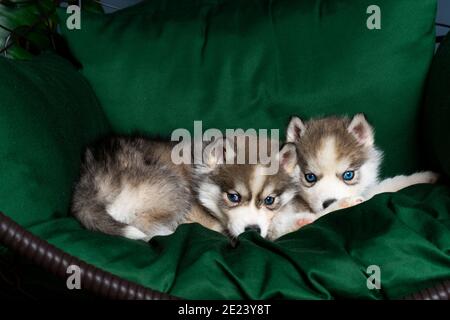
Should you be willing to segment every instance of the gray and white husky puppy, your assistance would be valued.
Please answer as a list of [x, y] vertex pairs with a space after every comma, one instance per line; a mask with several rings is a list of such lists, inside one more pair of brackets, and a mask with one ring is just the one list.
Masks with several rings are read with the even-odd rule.
[[188, 164], [175, 165], [171, 159], [171, 151], [175, 143], [151, 140], [141, 137], [117, 137], [105, 139], [86, 150], [82, 165], [80, 178], [75, 187], [72, 202], [71, 210], [74, 215], [86, 228], [112, 235], [124, 236], [131, 239], [148, 240], [157, 235], [167, 235], [172, 233], [180, 223], [197, 222], [207, 227], [218, 231], [222, 230], [220, 223], [200, 207], [196, 201], [192, 186], [192, 166]]
[[[281, 212], [311, 212], [306, 203], [299, 195], [300, 170], [298, 169], [295, 145], [289, 143], [280, 150], [272, 148], [269, 140], [262, 141], [257, 135], [249, 141], [247, 136], [237, 136], [232, 144], [228, 138], [220, 138], [202, 153], [203, 161], [192, 164], [174, 164], [171, 158], [171, 152], [175, 144], [170, 142], [154, 141], [139, 137], [113, 137], [102, 142], [96, 146], [87, 149], [82, 166], [80, 179], [75, 187], [72, 204], [72, 211], [75, 216], [86, 228], [114, 235], [118, 235], [133, 239], [148, 240], [154, 236], [171, 234], [182, 223], [197, 222], [208, 228], [224, 233], [234, 238], [245, 231], [254, 230], [264, 237], [273, 238], [276, 232], [270, 232], [272, 219]], [[273, 165], [262, 161], [257, 157], [255, 162], [237, 163], [238, 150], [244, 150], [247, 160], [251, 149], [247, 143], [257, 144], [256, 153], [261, 145], [266, 144], [270, 159], [277, 162], [279, 168], [275, 173], [268, 169]]]
[[412, 185], [423, 183], [435, 183], [438, 178], [438, 174], [428, 171], [415, 173], [407, 176], [401, 175], [383, 180], [379, 179], [379, 170], [382, 159], [382, 152], [376, 147], [374, 139], [374, 130], [363, 114], [356, 114], [353, 118], [343, 117], [329, 117], [313, 119], [303, 122], [299, 117], [292, 117], [287, 129], [287, 141], [295, 144], [297, 148], [299, 167], [301, 171], [300, 178], [301, 194], [312, 210], [318, 216], [328, 213], [327, 208], [331, 205], [341, 201], [340, 208], [356, 204], [369, 199], [377, 194], [385, 192], [395, 192]]
[[[216, 218], [224, 222], [230, 236], [234, 238], [245, 231], [252, 230], [269, 239], [273, 239], [291, 229], [291, 225], [287, 223], [281, 225], [273, 222], [279, 216], [289, 215], [290, 213], [311, 212], [311, 210], [300, 195], [299, 190], [300, 171], [298, 167], [296, 149], [294, 144], [285, 144], [279, 151], [279, 143], [272, 144], [270, 139], [260, 137], [237, 136], [234, 146], [230, 146], [229, 138], [224, 138], [224, 147], [223, 158], [213, 152], [206, 156], [207, 161], [200, 165], [196, 165], [194, 170], [196, 177], [195, 181], [198, 198], [201, 204]], [[235, 160], [238, 154], [236, 146], [249, 145], [257, 146], [253, 151], [257, 156], [256, 161], [240, 164]], [[278, 169], [274, 172], [268, 169], [272, 166], [259, 158], [263, 154], [259, 148], [266, 143], [269, 157], [273, 161], [277, 161]], [[246, 148], [246, 159], [249, 160], [250, 148]], [[273, 145], [277, 146], [275, 150]]]
[[367, 200], [378, 194], [386, 192], [395, 192], [412, 185], [424, 183], [436, 183], [438, 175], [429, 171], [415, 173], [407, 176], [401, 175], [382, 180], [378, 176], [383, 154], [376, 146], [374, 140], [374, 131], [363, 114], [357, 114], [352, 118], [334, 116], [314, 119], [304, 122], [299, 117], [292, 117], [287, 129], [287, 142], [296, 145], [299, 178], [296, 182], [300, 189], [298, 194], [306, 203], [310, 211], [288, 212], [274, 218], [272, 222], [271, 238], [275, 239], [287, 233], [294, 231], [328, 213], [355, 205]]

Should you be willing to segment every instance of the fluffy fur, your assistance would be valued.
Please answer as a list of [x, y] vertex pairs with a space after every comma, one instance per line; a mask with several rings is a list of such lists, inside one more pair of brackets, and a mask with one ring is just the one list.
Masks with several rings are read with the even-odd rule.
[[[287, 141], [296, 144], [298, 155], [298, 162], [301, 172], [300, 176], [301, 194], [313, 211], [320, 216], [336, 209], [333, 205], [340, 202], [337, 208], [362, 202], [379, 193], [388, 192], [395, 192], [412, 185], [422, 183], [434, 183], [437, 179], [437, 175], [432, 172], [422, 172], [413, 174], [409, 176], [398, 176], [381, 181], [379, 177], [379, 169], [382, 159], [382, 153], [374, 144], [374, 130], [362, 114], [357, 114], [353, 118], [343, 117], [330, 117], [315, 119], [304, 122], [299, 117], [292, 117], [287, 130]], [[344, 180], [344, 173], [347, 171], [353, 172], [354, 177], [349, 180]], [[317, 180], [313, 182], [307, 180], [308, 174], [313, 174]]]
[[198, 222], [212, 229], [221, 230], [219, 223], [198, 206], [192, 188], [192, 174], [190, 165], [174, 165], [170, 156], [173, 145], [167, 142], [153, 141], [140, 137], [113, 137], [102, 141], [94, 146], [87, 149], [82, 166], [80, 179], [75, 187], [72, 204], [72, 213], [86, 228], [114, 235], [119, 235], [132, 239], [147, 240], [158, 235], [166, 235], [172, 233], [181, 222]]
[[[276, 217], [284, 213], [309, 212], [310, 210], [299, 194], [299, 168], [298, 170], [295, 146], [291, 144], [286, 145], [280, 150], [270, 150], [270, 141], [263, 141], [269, 146], [268, 151], [276, 154], [275, 161], [279, 161], [279, 170], [274, 174], [267, 174], [267, 164], [262, 164], [259, 160], [253, 164], [225, 164], [221, 156], [213, 152], [206, 154], [204, 163], [194, 167], [197, 194], [200, 202], [214, 216], [225, 224], [230, 236], [234, 238], [243, 232], [249, 230], [257, 231], [261, 236], [273, 239], [286, 232], [288, 223], [278, 222]], [[228, 140], [224, 139], [224, 157], [234, 161], [236, 154], [236, 147], [246, 143], [245, 137], [238, 135], [234, 144], [235, 148], [231, 147]], [[254, 137], [257, 141], [252, 142], [260, 146], [262, 137]], [[267, 203], [268, 196], [273, 198], [273, 203]], [[229, 197], [236, 197], [237, 201], [232, 201]]]
[[[235, 143], [231, 146], [228, 139], [219, 139], [209, 148], [204, 147], [203, 162], [196, 165], [185, 164], [175, 165], [171, 158], [172, 143], [150, 140], [140, 137], [112, 137], [87, 149], [82, 166], [80, 179], [76, 185], [73, 197], [72, 212], [86, 228], [110, 234], [123, 236], [131, 239], [148, 240], [157, 235], [167, 235], [175, 231], [179, 224], [184, 223], [197, 222], [208, 228], [224, 233], [234, 238], [245, 231], [254, 230], [264, 237], [275, 238], [279, 233], [277, 226], [286, 230], [291, 230], [291, 224], [286, 222], [271, 223], [275, 216], [281, 212], [299, 213], [311, 211], [299, 195], [299, 173], [295, 146], [289, 143], [280, 150], [270, 150], [271, 145], [269, 140], [262, 140], [255, 136], [249, 142], [245, 136], [237, 136]], [[236, 164], [237, 150], [243, 150], [249, 160], [249, 143], [255, 143], [259, 152], [260, 142], [267, 144], [267, 151], [279, 165], [279, 170], [274, 174], [268, 174], [270, 164], [262, 163], [257, 156], [256, 163]], [[228, 196], [231, 193], [238, 194], [240, 199], [238, 203], [231, 202]], [[273, 197], [273, 203], [269, 204], [264, 202], [268, 196]]]
[[[219, 139], [209, 148], [203, 148], [202, 163], [175, 165], [170, 157], [174, 143], [150, 140], [142, 137], [111, 137], [87, 149], [82, 166], [80, 179], [75, 187], [72, 205], [72, 212], [86, 228], [133, 239], [148, 240], [157, 235], [167, 235], [173, 232], [180, 223], [197, 222], [208, 228], [227, 234], [233, 238], [246, 231], [253, 230], [270, 239], [275, 239], [308, 223], [329, 212], [357, 204], [379, 193], [396, 191], [414, 184], [435, 182], [438, 176], [431, 172], [422, 172], [407, 176], [398, 176], [381, 181], [378, 177], [382, 154], [374, 144], [374, 131], [363, 115], [359, 114], [350, 119], [346, 117], [331, 117], [311, 120], [306, 123], [296, 117], [292, 118], [287, 130], [287, 143], [279, 150], [273, 150], [271, 140], [256, 136], [235, 136], [232, 144], [229, 138]], [[270, 165], [259, 158], [260, 147], [265, 145], [272, 161], [277, 161], [279, 170], [268, 175]], [[250, 150], [257, 150], [256, 163], [237, 164], [238, 150], [244, 150], [246, 160], [250, 159]], [[355, 173], [351, 180], [344, 180], [343, 175], [347, 170]], [[305, 178], [312, 173], [317, 179], [313, 183]]]

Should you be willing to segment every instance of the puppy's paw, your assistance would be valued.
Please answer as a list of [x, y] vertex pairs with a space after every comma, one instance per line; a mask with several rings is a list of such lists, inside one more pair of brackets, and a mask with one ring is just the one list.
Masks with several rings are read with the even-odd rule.
[[297, 220], [297, 224], [296, 222], [298, 228], [300, 228], [306, 225], [310, 224], [315, 221], [312, 219], [301, 219]]
[[297, 229], [309, 224], [313, 223], [317, 218], [317, 216], [313, 214], [307, 213], [300, 213], [296, 215], [296, 224], [294, 228], [298, 228]]
[[420, 172], [415, 174], [416, 178], [418, 182], [416, 183], [422, 183], [433, 184], [437, 182], [439, 178], [439, 176], [438, 174], [431, 171], [426, 171], [424, 172]]
[[287, 213], [281, 214], [277, 216], [273, 219], [271, 224], [269, 230], [267, 238], [270, 240], [274, 240], [288, 233], [296, 231], [302, 227], [313, 222], [320, 217], [319, 215], [307, 212], [299, 212], [297, 213]]
[[341, 199], [337, 202], [337, 208], [342, 209], [343, 209], [354, 206], [363, 202], [364, 200], [364, 198], [360, 196], [355, 196], [357, 197], [348, 197]]

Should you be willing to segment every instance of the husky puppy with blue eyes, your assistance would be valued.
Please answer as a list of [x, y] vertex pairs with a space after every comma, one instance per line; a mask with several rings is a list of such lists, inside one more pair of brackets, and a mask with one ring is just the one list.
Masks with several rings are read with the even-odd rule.
[[[201, 205], [224, 225], [228, 235], [233, 238], [246, 231], [253, 231], [268, 239], [274, 239], [288, 232], [295, 230], [293, 218], [300, 219], [311, 214], [311, 210], [299, 194], [300, 171], [297, 164], [296, 148], [294, 144], [285, 144], [280, 151], [277, 145], [276, 151], [268, 138], [254, 137], [253, 142], [246, 142], [247, 136], [235, 136], [235, 143], [230, 143], [229, 137], [223, 140], [223, 153], [221, 148], [213, 148], [211, 152], [205, 152], [205, 162], [194, 166], [194, 179], [196, 194]], [[254, 151], [258, 158], [253, 162], [240, 163], [236, 162], [237, 146], [249, 145], [249, 143], [258, 146]], [[261, 162], [259, 149], [262, 144], [267, 144], [269, 157], [278, 164], [278, 170], [272, 172], [268, 163]], [[249, 159], [249, 148], [245, 148], [246, 159]], [[287, 217], [278, 221], [278, 217]]]
[[301, 171], [300, 178], [301, 194], [317, 217], [329, 212], [332, 205], [341, 208], [357, 204], [383, 192], [395, 192], [412, 185], [423, 183], [434, 183], [438, 177], [435, 173], [429, 171], [416, 173], [408, 176], [402, 175], [380, 181], [379, 176], [379, 169], [382, 159], [382, 153], [376, 146], [374, 140], [374, 131], [363, 114], [356, 114], [353, 118], [343, 117], [329, 117], [314, 119], [304, 122], [299, 117], [292, 117], [287, 130], [287, 141], [296, 145], [298, 157], [298, 164]]
[[[282, 212], [309, 212], [310, 210], [299, 194], [299, 171], [297, 163], [295, 144], [288, 144], [279, 151], [279, 144], [256, 137], [236, 136], [235, 143], [230, 143], [229, 138], [221, 138], [211, 143], [210, 147], [204, 146], [200, 156], [202, 161], [191, 163], [175, 164], [171, 156], [176, 143], [151, 140], [144, 137], [115, 136], [98, 142], [87, 149], [82, 164], [80, 178], [74, 188], [71, 212], [87, 229], [137, 240], [147, 241], [155, 236], [168, 235], [174, 232], [179, 225], [185, 223], [198, 223], [208, 228], [235, 238], [245, 231], [253, 230], [262, 236], [273, 239], [276, 235], [285, 233], [271, 227], [272, 219]], [[261, 161], [258, 150], [263, 143], [267, 145], [266, 152], [271, 162]], [[246, 156], [243, 163], [239, 163], [239, 150], [243, 151]], [[254, 162], [249, 161], [252, 154], [257, 156]], [[286, 222], [287, 230], [291, 231], [291, 225]]]

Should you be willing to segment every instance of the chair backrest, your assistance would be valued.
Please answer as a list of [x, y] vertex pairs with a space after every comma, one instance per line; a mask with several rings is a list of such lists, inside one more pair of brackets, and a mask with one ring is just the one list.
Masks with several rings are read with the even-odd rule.
[[45, 55], [30, 61], [15, 61], [0, 57], [0, 210], [22, 225], [27, 226], [56, 217], [67, 215], [73, 184], [77, 177], [82, 149], [96, 137], [108, 131], [109, 126], [92, 90], [80, 74], [64, 59], [51, 55]]
[[82, 65], [82, 71], [93, 87], [113, 127], [123, 133], [137, 130], [167, 136], [176, 128], [186, 128], [193, 131], [193, 120], [203, 120], [203, 128], [277, 128], [284, 132], [289, 116], [296, 114], [306, 118], [319, 115], [364, 113], [376, 128], [378, 145], [385, 151], [384, 176], [416, 170], [418, 166], [417, 128], [420, 123], [418, 116], [426, 76], [434, 50], [434, 23], [436, 8], [436, 0], [378, 0], [375, 7], [370, 0], [339, 0], [321, 1], [299, 0], [274, 1], [206, 0], [161, 0], [145, 2], [110, 15], [81, 13], [81, 30], [68, 30], [65, 23], [68, 16], [65, 11], [60, 11], [61, 29], [74, 55]]

